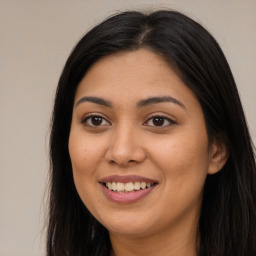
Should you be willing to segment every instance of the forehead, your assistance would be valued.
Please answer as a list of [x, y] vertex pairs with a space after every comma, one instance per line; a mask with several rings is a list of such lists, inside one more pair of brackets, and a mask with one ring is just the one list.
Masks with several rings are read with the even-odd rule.
[[121, 52], [108, 56], [104, 57], [99, 60], [89, 69], [77, 88], [76, 97], [77, 101], [79, 97], [86, 96], [97, 96], [120, 100], [128, 100], [126, 99], [138, 100], [142, 98], [167, 95], [188, 100], [195, 97], [190, 89], [183, 83], [179, 77], [171, 67], [162, 57], [146, 49], [141, 49], [136, 51], [126, 52]]

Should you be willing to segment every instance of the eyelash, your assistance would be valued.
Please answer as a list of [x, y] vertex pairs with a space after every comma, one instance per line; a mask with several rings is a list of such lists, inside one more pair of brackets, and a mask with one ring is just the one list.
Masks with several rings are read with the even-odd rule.
[[[88, 116], [87, 116], [81, 120], [81, 123], [86, 126], [93, 128], [101, 127], [104, 126], [108, 126], [112, 124], [109, 122], [103, 117], [99, 115], [90, 115]], [[158, 128], [167, 127], [175, 124], [177, 123], [173, 120], [162, 115], [156, 115], [152, 115], [145, 123], [142, 124], [144, 125], [150, 121], [153, 122], [154, 118], [159, 118], [163, 120], [165, 124], [167, 122], [169, 123], [164, 125], [159, 126], [155, 125], [149, 125], [147, 126]], [[98, 118], [102, 120], [102, 121], [108, 123], [102, 125], [102, 123], [101, 123], [98, 125], [93, 125], [92, 122], [92, 118]], [[88, 124], [89, 119], [91, 124]]]
[[159, 118], [163, 120], [165, 124], [167, 122], [169, 123], [164, 125], [159, 126], [155, 125], [149, 125], [150, 127], [161, 128], [168, 127], [172, 125], [176, 124], [176, 122], [170, 118], [167, 117], [162, 115], [157, 114], [153, 115], [148, 119], [147, 120], [144, 124], [149, 122], [149, 121], [153, 122], [155, 117], [155, 119], [158, 118]]
[[[108, 126], [110, 123], [108, 121], [107, 122], [105, 118], [99, 115], [91, 115], [87, 116], [81, 120], [81, 123], [86, 126], [90, 127], [95, 128], [102, 126]], [[108, 125], [102, 125], [100, 124], [99, 126], [91, 124], [88, 124], [88, 120], [90, 120], [90, 122], [92, 122], [92, 118], [98, 118], [108, 123]]]

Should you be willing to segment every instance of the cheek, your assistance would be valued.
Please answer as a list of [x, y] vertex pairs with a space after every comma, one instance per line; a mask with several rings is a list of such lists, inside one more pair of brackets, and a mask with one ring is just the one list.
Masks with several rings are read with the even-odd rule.
[[83, 202], [90, 211], [93, 211], [94, 207], [93, 199], [95, 195], [95, 189], [97, 185], [97, 169], [99, 165], [100, 161], [102, 157], [99, 148], [101, 145], [94, 140], [92, 145], [90, 139], [85, 136], [84, 132], [75, 129], [71, 130], [69, 140], [69, 152], [71, 160], [72, 166], [73, 175], [75, 186], [80, 197]]
[[192, 139], [188, 140], [188, 137], [183, 136], [163, 145], [165, 146], [157, 145], [154, 152], [157, 166], [162, 173], [164, 187], [163, 185], [164, 192], [161, 194], [166, 195], [161, 198], [162, 204], [167, 208], [165, 210], [167, 217], [169, 212], [173, 212], [173, 214], [185, 213], [190, 211], [195, 208], [200, 206], [202, 198], [203, 187], [205, 182], [208, 166], [207, 139], [198, 141], [197, 139]]
[[192, 135], [181, 134], [181, 136], [173, 136], [172, 138], [166, 139], [164, 143], [155, 143], [152, 153], [154, 156], [155, 162], [160, 170], [162, 170], [166, 182], [173, 188], [179, 188], [183, 187], [184, 189], [190, 185], [200, 186], [204, 183], [207, 172], [209, 166], [208, 147], [208, 142], [207, 135], [203, 133], [199, 134], [196, 133]]
[[73, 130], [71, 129], [69, 140], [69, 152], [73, 168], [74, 175], [82, 175], [80, 176], [86, 175], [84, 176], [90, 175], [94, 172], [102, 157], [102, 146], [98, 141], [93, 138], [93, 139], [85, 135], [83, 131], [78, 131], [75, 129]]
[[99, 162], [100, 153], [97, 147], [94, 147], [88, 143], [88, 139], [84, 136], [84, 132], [71, 128], [69, 140], [69, 152], [71, 161], [74, 181], [77, 191], [81, 198], [84, 203], [86, 203], [86, 198], [90, 198], [90, 194], [92, 191], [92, 186], [97, 178], [95, 172], [96, 169]]

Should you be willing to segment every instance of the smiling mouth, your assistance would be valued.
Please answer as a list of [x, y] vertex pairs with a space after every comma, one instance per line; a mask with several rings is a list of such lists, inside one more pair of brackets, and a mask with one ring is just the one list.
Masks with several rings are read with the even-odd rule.
[[156, 185], [156, 183], [150, 182], [142, 182], [136, 181], [134, 182], [129, 182], [125, 183], [119, 182], [108, 182], [102, 183], [106, 188], [114, 192], [123, 193], [128, 193], [143, 190], [145, 190], [151, 187]]

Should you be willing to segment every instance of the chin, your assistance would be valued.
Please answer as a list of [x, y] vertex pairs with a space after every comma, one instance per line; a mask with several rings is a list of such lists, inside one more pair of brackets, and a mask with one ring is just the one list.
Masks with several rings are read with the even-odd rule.
[[144, 217], [144, 221], [140, 218], [139, 217], [134, 219], [134, 218], [126, 216], [123, 216], [123, 218], [117, 218], [110, 220], [106, 221], [106, 219], [102, 225], [106, 227], [110, 234], [111, 233], [126, 236], [135, 236], [133, 235], [139, 236], [145, 234], [147, 234], [152, 227], [152, 222], [150, 221], [146, 221]]

